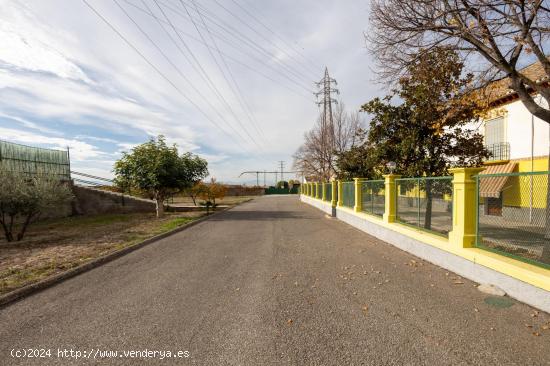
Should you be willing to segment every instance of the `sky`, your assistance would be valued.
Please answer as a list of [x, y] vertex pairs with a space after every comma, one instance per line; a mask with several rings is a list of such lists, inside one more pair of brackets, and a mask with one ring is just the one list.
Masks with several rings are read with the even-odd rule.
[[[365, 47], [364, 35], [368, 30], [368, 1], [338, 0], [0, 0], [0, 139], [28, 145], [70, 150], [72, 170], [111, 178], [113, 164], [123, 152], [158, 135], [164, 135], [169, 143], [176, 143], [181, 153], [188, 151], [207, 159], [211, 176], [223, 182], [255, 184], [255, 175], [239, 176], [242, 171], [277, 170], [278, 161], [284, 161], [287, 170], [292, 169], [292, 155], [302, 142], [304, 132], [311, 129], [319, 112], [314, 93], [326, 67], [338, 82], [339, 98], [351, 112], [382, 92], [372, 72], [374, 62]], [[268, 175], [268, 184], [275, 179]]]

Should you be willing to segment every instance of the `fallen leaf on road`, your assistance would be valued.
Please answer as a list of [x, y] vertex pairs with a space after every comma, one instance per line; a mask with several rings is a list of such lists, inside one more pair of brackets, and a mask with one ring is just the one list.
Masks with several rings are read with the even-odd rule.
[[465, 284], [463, 283], [465, 282], [460, 281], [454, 281], [453, 283], [457, 285]]
[[239, 291], [240, 289], [241, 288], [236, 288], [235, 291]]
[[543, 325], [542, 328], [543, 330], [547, 330], [550, 329], [550, 326], [548, 325]]
[[368, 305], [364, 305], [362, 309], [365, 315], [367, 315], [368, 311]]
[[357, 295], [357, 292], [353, 292], [354, 295]]
[[289, 325], [293, 323], [293, 320], [292, 319], [288, 319], [287, 322]]
[[537, 332], [536, 332], [531, 333], [535, 336], [541, 336], [541, 334]]
[[479, 312], [479, 309], [478, 308], [474, 308], [474, 310], [475, 312]]
[[527, 324], [524, 325], [529, 328], [533, 328], [533, 325]]

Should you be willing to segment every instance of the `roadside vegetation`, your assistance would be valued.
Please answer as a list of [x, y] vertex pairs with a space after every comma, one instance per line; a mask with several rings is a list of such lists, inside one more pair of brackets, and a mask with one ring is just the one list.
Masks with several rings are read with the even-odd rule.
[[77, 216], [41, 221], [30, 227], [25, 238], [18, 242], [8, 242], [4, 239], [0, 240], [0, 295], [18, 288], [41, 280], [47, 277], [67, 270], [99, 257], [138, 243], [144, 240], [187, 224], [205, 214], [201, 212], [189, 212], [187, 213], [166, 213], [161, 219], [155, 219], [155, 213], [117, 214], [90, 216]]

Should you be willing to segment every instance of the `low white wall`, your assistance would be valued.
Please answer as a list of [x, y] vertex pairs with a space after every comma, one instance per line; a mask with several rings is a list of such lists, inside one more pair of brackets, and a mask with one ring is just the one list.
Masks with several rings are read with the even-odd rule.
[[[484, 283], [492, 284], [506, 291], [509, 296], [537, 308], [550, 313], [550, 292], [473, 262], [425, 243], [362, 218], [354, 214], [351, 210], [344, 208], [336, 208], [336, 217], [341, 220], [377, 238], [393, 245], [400, 249], [410, 253], [429, 262], [449, 270], [463, 277], [478, 283]], [[301, 196], [302, 201], [311, 205], [325, 212], [333, 212], [330, 203], [324, 202], [305, 196]]]

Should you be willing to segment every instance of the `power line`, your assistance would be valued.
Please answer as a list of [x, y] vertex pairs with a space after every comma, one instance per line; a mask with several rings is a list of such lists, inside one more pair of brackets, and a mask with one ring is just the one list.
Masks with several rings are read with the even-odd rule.
[[[277, 57], [277, 56], [267, 50], [262, 46], [241, 32], [225, 22], [203, 6], [198, 5], [202, 10], [203, 14], [212, 24], [221, 29], [221, 31], [226, 33], [234, 37], [241, 43], [235, 48], [241, 52], [246, 53], [242, 48], [243, 44], [252, 49], [265, 55], [276, 62], [281, 68], [294, 77], [302, 78], [306, 85], [311, 84], [311, 80], [302, 76], [298, 71], [293, 70], [287, 65], [281, 62]], [[288, 76], [284, 75], [287, 79], [303, 88], [309, 92], [312, 92], [308, 88], [294, 80]], [[184, 15], [176, 9], [172, 8], [164, 3], [165, 6], [181, 16], [184, 17]], [[259, 63], [266, 64], [263, 60]], [[255, 57], [248, 54], [249, 57]]]
[[[210, 78], [208, 74], [204, 69], [192, 50], [188, 46], [187, 44], [179, 34], [171, 21], [167, 16], [156, 0], [153, 0], [165, 18], [171, 26], [182, 43], [191, 56], [194, 61], [194, 63], [186, 57], [186, 58], [201, 77], [206, 81], [209, 86], [214, 92], [222, 102], [229, 106], [229, 105]], [[262, 148], [250, 134], [246, 128], [242, 125], [238, 117], [233, 113], [234, 118], [249, 138], [251, 142], [257, 146], [260, 150], [264, 150]], [[219, 116], [225, 120], [221, 115]], [[173, 39], [170, 37], [171, 41]], [[180, 52], [182, 51], [180, 48]]]
[[[243, 6], [235, 0], [231, 0], [239, 7], [266, 29], [272, 33], [297, 54], [299, 55], [307, 62], [312, 66], [317, 69], [321, 69], [321, 66], [317, 65], [313, 60], [306, 56], [298, 49], [294, 47], [291, 43], [287, 43], [283, 37], [282, 37], [267, 24], [266, 25], [267, 21], [262, 21], [255, 16], [251, 13]], [[248, 6], [258, 11], [258, 8], [248, 2], [247, 3]]]
[[[231, 15], [241, 23], [248, 28], [255, 34], [259, 36], [265, 41], [272, 44], [274, 47], [283, 53], [288, 56], [288, 54], [269, 39], [255, 29], [248, 23], [243, 20], [236, 14], [222, 4], [217, 0], [213, 0], [216, 4], [226, 11], [227, 13]], [[250, 39], [251, 38], [245, 37], [251, 40], [254, 44], [259, 46], [263, 50], [268, 53], [272, 55], [275, 60], [282, 65], [283, 65], [298, 77], [302, 78], [305, 82], [309, 83], [312, 79], [305, 76], [300, 72], [292, 70], [289, 66], [283, 63], [274, 55], [268, 51], [263, 47]]]
[[[274, 30], [259, 19], [236, 0], [232, 0], [232, 2], [250, 17], [253, 19], [264, 28], [280, 40], [289, 49], [293, 51], [300, 56], [317, 68], [319, 67], [315, 65], [300, 52], [290, 45], [276, 32]], [[311, 74], [311, 75], [315, 75], [315, 71], [311, 70], [311, 68], [308, 68], [293, 56], [287, 53], [283, 50], [277, 46], [275, 46], [283, 52], [290, 58], [292, 59], [305, 70]]]
[[225, 131], [217, 122], [210, 118], [199, 105], [198, 105], [191, 99], [173, 82], [157, 67], [136, 47], [115, 27], [92, 6], [88, 2], [87, 0], [82, 0], [86, 6], [88, 6], [93, 12], [95, 14], [130, 47], [151, 67], [167, 82], [179, 93], [191, 104], [210, 122], [221, 131], [229, 137], [240, 147], [242, 147], [236, 139], [230, 134]]
[[[199, 16], [203, 25], [207, 32], [212, 43], [217, 51], [218, 55], [225, 67], [233, 83], [234, 89], [231, 84], [227, 78], [225, 73], [218, 63], [216, 62], [223, 76], [227, 83], [230, 87], [237, 98], [243, 110], [248, 117], [251, 123], [256, 129], [258, 134], [265, 140], [267, 140], [264, 135], [257, 120], [256, 120], [251, 111], [236, 80], [220, 50], [215, 39], [212, 34], [197, 6], [196, 2], [193, 0], [191, 0], [194, 6], [195, 6], [195, 10]], [[210, 48], [208, 48], [209, 51], [215, 60], [214, 54], [210, 52]]]
[[[278, 84], [284, 88], [305, 99], [311, 101], [309, 97], [294, 88], [284, 84], [280, 81], [273, 78], [267, 74], [259, 70], [255, 67], [249, 65], [222, 51], [221, 52], [226, 58], [234, 63], [239, 65], [273, 82]], [[144, 9], [134, 4], [127, 0], [123, 0], [129, 5], [135, 8], [158, 21], [168, 24], [166, 20], [161, 19], [151, 12]], [[206, 47], [212, 49], [213, 47], [203, 43], [199, 39], [177, 27], [175, 27], [179, 33], [183, 34], [192, 39], [202, 44]], [[223, 41], [227, 44], [232, 46], [233, 48], [242, 53], [243, 51], [218, 34], [214, 33], [215, 36]], [[281, 73], [270, 65], [263, 63], [261, 65], [268, 67], [276, 73], [279, 74], [293, 82], [293, 81]], [[295, 85], [302, 87], [299, 83]]]
[[[237, 121], [240, 126], [244, 129], [249, 137], [253, 139], [253, 137], [249, 134], [247, 129], [243, 125], [233, 109], [227, 101], [214, 85], [213, 85], [218, 94], [225, 104], [230, 112], [234, 117]], [[220, 71], [227, 84], [234, 94], [235, 93], [224, 72], [216, 57], [214, 55], [210, 48], [207, 48], [208, 52], [214, 61], [216, 65]], [[180, 1], [181, 5], [185, 10], [189, 18], [192, 22], [198, 34], [201, 39], [205, 44], [207, 43], [202, 33], [195, 22], [184, 3]], [[262, 139], [261, 134], [257, 134], [261, 137]], [[254, 143], [257, 144], [257, 143], [254, 139]], [[209, 77], [208, 76], [208, 80], [211, 81]]]

